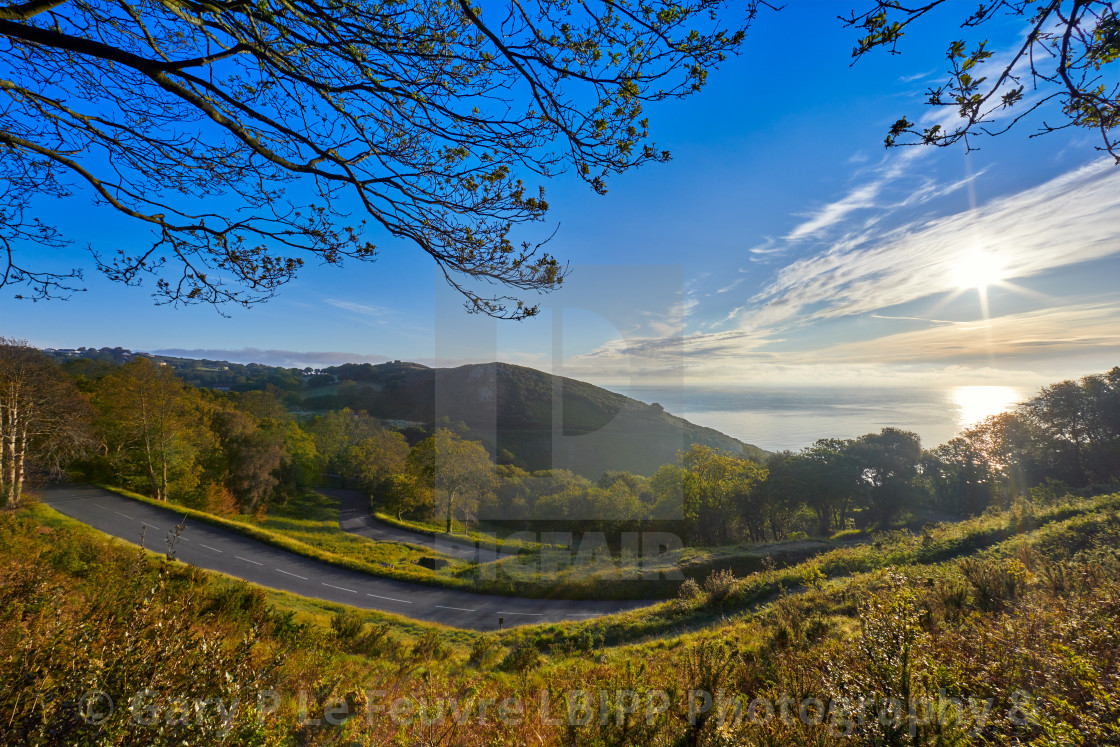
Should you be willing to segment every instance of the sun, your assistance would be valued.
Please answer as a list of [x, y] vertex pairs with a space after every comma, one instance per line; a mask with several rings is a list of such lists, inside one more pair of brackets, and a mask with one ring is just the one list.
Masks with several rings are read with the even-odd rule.
[[978, 424], [986, 418], [1003, 412], [1011, 408], [1022, 399], [1022, 394], [1015, 388], [1003, 386], [957, 386], [952, 393], [952, 399], [958, 411], [958, 426], [962, 429]]
[[1005, 280], [1007, 272], [1006, 264], [1001, 257], [990, 252], [978, 251], [963, 255], [957, 259], [952, 269], [953, 281], [959, 290], [966, 290], [975, 288], [983, 291], [992, 285], [999, 285]]

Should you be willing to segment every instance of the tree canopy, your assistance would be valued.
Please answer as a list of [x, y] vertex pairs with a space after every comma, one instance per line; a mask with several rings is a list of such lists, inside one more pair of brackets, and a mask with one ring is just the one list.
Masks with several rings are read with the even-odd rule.
[[530, 0], [472, 5], [466, 0], [198, 1], [29, 0], [0, 6], [0, 260], [0, 284], [23, 285], [32, 298], [63, 296], [80, 288], [81, 268], [66, 273], [33, 266], [23, 245], [62, 246], [67, 240], [33, 203], [33, 199], [90, 196], [100, 205], [151, 227], [152, 241], [95, 257], [98, 268], [115, 280], [134, 285], [153, 275], [161, 303], [251, 304], [269, 298], [310, 259], [330, 264], [373, 260], [378, 252], [362, 227], [366, 220], [428, 253], [472, 311], [519, 319], [537, 312], [518, 292], [555, 289], [566, 268], [540, 244], [514, 239], [516, 225], [541, 220], [549, 208], [541, 187], [527, 183], [570, 170], [601, 194], [610, 175], [670, 157], [651, 141], [645, 103], [689, 95], [703, 87], [708, 72], [738, 47], [759, 3], [722, 0]]

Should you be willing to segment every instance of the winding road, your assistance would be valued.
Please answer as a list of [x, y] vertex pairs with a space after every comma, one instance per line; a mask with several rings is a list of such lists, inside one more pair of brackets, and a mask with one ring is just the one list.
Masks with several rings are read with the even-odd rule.
[[456, 540], [448, 535], [443, 535], [438, 542], [431, 537], [419, 532], [413, 532], [378, 521], [369, 514], [369, 498], [358, 490], [331, 488], [320, 488], [316, 491], [340, 501], [339, 526], [345, 531], [379, 541], [396, 542], [431, 547], [439, 552], [453, 557], [485, 563], [494, 561], [501, 557], [510, 557], [518, 553], [511, 550], [498, 551], [478, 546], [473, 542]]
[[[378, 578], [290, 552], [225, 529], [188, 519], [175, 548], [175, 556], [182, 562], [223, 573], [267, 587], [322, 600], [393, 613], [415, 619], [486, 632], [498, 629], [500, 619], [505, 627], [529, 624], [585, 619], [644, 606], [651, 602], [535, 599], [480, 594]], [[68, 485], [42, 489], [41, 500], [55, 510], [110, 535], [138, 544], [143, 532], [145, 546], [160, 552], [166, 549], [166, 539], [184, 518], [172, 510], [153, 506], [96, 487]], [[371, 538], [389, 540], [391, 535], [411, 533], [360, 520], [345, 528], [369, 536], [384, 531], [384, 536]], [[421, 545], [432, 541], [418, 534], [409, 539], [392, 538]], [[358, 520], [351, 511], [340, 515], [340, 523]]]

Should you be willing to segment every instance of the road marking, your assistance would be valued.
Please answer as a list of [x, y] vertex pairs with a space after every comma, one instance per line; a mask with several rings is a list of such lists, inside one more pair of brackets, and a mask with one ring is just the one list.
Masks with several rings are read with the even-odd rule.
[[276, 568], [277, 571], [296, 578], [303, 580], [308, 580], [307, 578], [284, 570], [279, 568]]
[[235, 558], [243, 561], [252, 563], [258, 565], [263, 566], [263, 563], [246, 558], [239, 556], [235, 556]]
[[222, 553], [222, 551], [216, 548], [200, 543], [200, 546], [211, 550], [215, 552]]
[[162, 529], [154, 525], [150, 524], [145, 524], [145, 526], [156, 531], [163, 531]]
[[435, 605], [436, 608], [440, 608], [459, 611], [471, 612], [475, 612], [478, 610], [473, 609], [459, 608], [447, 606], [439, 605]]
[[123, 517], [132, 520], [136, 520], [132, 517], [126, 514], [119, 512], [115, 511], [113, 512]]
[[324, 582], [320, 582], [325, 586], [336, 589], [353, 593], [358, 593], [357, 591], [342, 587], [335, 586], [331, 584]]
[[396, 602], [405, 603], [411, 604], [411, 601], [387, 597], [369, 593], [367, 593], [367, 596]]
[[103, 510], [108, 510], [108, 509], [100, 504], [94, 503], [93, 505]]
[[493, 614], [504, 615], [511, 615], [534, 616], [544, 616], [544, 613], [529, 613], [504, 611], [500, 611]]

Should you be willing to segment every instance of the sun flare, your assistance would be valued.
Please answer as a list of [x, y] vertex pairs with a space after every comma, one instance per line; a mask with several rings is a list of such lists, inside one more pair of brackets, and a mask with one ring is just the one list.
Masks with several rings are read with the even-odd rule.
[[1005, 279], [1007, 270], [1006, 265], [1002, 258], [997, 255], [987, 252], [975, 252], [960, 257], [953, 268], [953, 280], [958, 289], [965, 290], [975, 288], [983, 290], [990, 286], [1002, 283]]
[[958, 425], [963, 429], [977, 424], [988, 417], [1008, 410], [1024, 397], [1016, 388], [1001, 386], [961, 386], [954, 389], [952, 395], [954, 403], [958, 410]]

